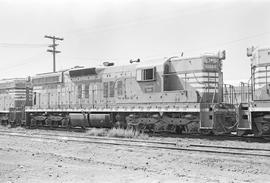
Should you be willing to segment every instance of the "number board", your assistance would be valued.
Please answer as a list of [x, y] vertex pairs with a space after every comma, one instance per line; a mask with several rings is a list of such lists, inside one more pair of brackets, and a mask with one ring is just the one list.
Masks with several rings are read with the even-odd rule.
[[217, 58], [206, 58], [204, 61], [204, 67], [203, 65], [205, 71], [206, 70], [210, 70], [214, 71], [218, 70], [218, 67], [219, 63]]

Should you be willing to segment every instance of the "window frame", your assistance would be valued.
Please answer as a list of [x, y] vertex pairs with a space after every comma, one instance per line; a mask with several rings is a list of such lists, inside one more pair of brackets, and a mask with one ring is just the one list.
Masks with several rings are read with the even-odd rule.
[[89, 90], [90, 92], [90, 84], [85, 84], [84, 91], [84, 98], [88, 99], [90, 95]]
[[115, 83], [116, 82], [112, 81], [107, 82], [109, 83], [109, 88], [108, 86], [109, 92], [108, 96], [110, 97], [114, 97], [115, 95]]
[[82, 89], [82, 84], [78, 84], [77, 87], [77, 95], [78, 99], [82, 99], [82, 92], [83, 94]]
[[118, 81], [117, 82], [117, 96], [122, 96], [123, 94], [123, 82], [124, 81], [120, 80]]
[[[136, 80], [142, 82], [155, 81], [156, 79], [156, 67], [147, 67], [143, 68], [138, 68], [136, 71]], [[152, 78], [151, 79], [149, 78], [150, 79], [146, 78], [150, 75], [147, 75], [147, 71], [150, 70], [151, 70], [152, 74]]]
[[109, 87], [109, 83], [107, 82], [103, 82], [103, 98], [108, 98], [109, 94], [108, 96]]

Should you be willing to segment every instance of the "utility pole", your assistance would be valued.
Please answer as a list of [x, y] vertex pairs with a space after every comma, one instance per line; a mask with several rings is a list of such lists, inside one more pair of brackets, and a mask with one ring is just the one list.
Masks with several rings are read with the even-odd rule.
[[56, 57], [56, 53], [61, 53], [61, 51], [57, 51], [56, 48], [57, 45], [58, 47], [58, 44], [56, 44], [56, 40], [64, 41], [63, 40], [65, 39], [53, 36], [48, 36], [46, 35], [43, 37], [47, 38], [52, 39], [53, 43], [54, 44], [48, 46], [53, 48], [52, 49], [48, 49], [47, 52], [52, 52], [53, 56], [53, 72], [56, 72], [56, 63], [55, 59]]

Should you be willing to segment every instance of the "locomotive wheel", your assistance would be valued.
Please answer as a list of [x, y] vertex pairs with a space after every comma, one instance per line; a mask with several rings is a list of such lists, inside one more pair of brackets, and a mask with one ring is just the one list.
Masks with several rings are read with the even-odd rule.
[[212, 133], [213, 133], [211, 129], [200, 129], [200, 134], [205, 135], [212, 135]]
[[52, 121], [52, 127], [56, 127], [54, 128], [58, 127], [58, 121]]
[[36, 127], [37, 123], [38, 122], [34, 119], [31, 119], [30, 128], [32, 127]]
[[213, 129], [212, 132], [212, 134], [217, 135], [215, 136], [219, 135], [228, 134], [228, 132], [224, 131], [219, 131], [215, 129]]
[[36, 120], [36, 126], [40, 127], [43, 126], [43, 122], [38, 120], [37, 122]]
[[178, 125], [177, 125], [175, 129], [176, 134], [182, 134], [183, 128], [182, 126]]
[[146, 125], [146, 129], [147, 129], [149, 133], [153, 133], [154, 132], [154, 128], [155, 124], [148, 124], [150, 125]]
[[14, 121], [9, 121], [9, 123], [11, 127], [11, 128], [15, 128], [16, 126], [16, 122]]
[[199, 123], [196, 121], [192, 121], [188, 123], [188, 125], [187, 123], [185, 127], [186, 131], [188, 134], [193, 133], [198, 133], [199, 131]]
[[141, 132], [142, 131], [144, 131], [146, 127], [143, 123], [139, 123], [137, 127], [137, 130]]
[[66, 130], [69, 131], [71, 131], [71, 124], [69, 122], [67, 126], [66, 125]]
[[163, 121], [160, 120], [156, 122], [155, 123], [153, 127], [153, 132], [156, 133], [163, 131], [165, 131], [166, 126], [164, 125]]
[[67, 119], [63, 119], [61, 122], [61, 126], [63, 127], [67, 127], [69, 124], [69, 120]]
[[52, 128], [52, 120], [48, 119], [45, 120], [45, 125], [49, 127], [50, 128]]
[[[66, 125], [67, 123], [66, 128], [69, 132], [71, 129], [71, 123], [69, 118], [66, 119]], [[65, 120], [64, 119], [64, 121], [65, 121]]]
[[114, 123], [116, 124], [112, 125], [116, 128], [123, 128], [123, 129], [127, 128], [127, 126], [125, 122], [123, 121], [118, 121]]
[[86, 127], [82, 125], [81, 128], [84, 132], [86, 129]]
[[247, 134], [247, 131], [245, 130], [237, 130], [237, 136], [243, 136]]
[[6, 126], [8, 125], [8, 120], [1, 120], [1, 125]]
[[114, 128], [121, 128], [121, 122], [120, 121], [116, 121], [114, 125]]
[[166, 127], [165, 131], [169, 132], [170, 133], [175, 133], [176, 131], [176, 125], [172, 124], [168, 124]]
[[130, 130], [136, 131], [137, 127], [137, 126], [132, 124], [128, 124], [127, 129]]
[[261, 124], [259, 123], [256, 124], [254, 121], [252, 124], [252, 131], [255, 137], [256, 136], [257, 137], [262, 135], [261, 126]]
[[269, 123], [265, 123], [262, 125], [262, 129], [263, 133], [266, 133], [270, 132], [270, 124]]

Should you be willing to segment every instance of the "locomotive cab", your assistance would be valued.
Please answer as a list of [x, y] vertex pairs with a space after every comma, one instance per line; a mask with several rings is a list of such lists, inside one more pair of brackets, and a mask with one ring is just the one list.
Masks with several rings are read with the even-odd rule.
[[178, 91], [176, 90], [190, 91], [194, 90], [197, 94], [197, 102], [204, 103], [218, 102], [220, 97], [219, 94], [219, 90], [222, 84], [221, 60], [215, 56], [202, 55], [204, 56], [193, 58], [183, 58], [173, 57], [167, 60], [164, 65], [164, 91]]
[[169, 58], [164, 64], [163, 87], [164, 92], [177, 92], [185, 93], [185, 101], [190, 104], [193, 102], [190, 98], [193, 97], [195, 101], [194, 102], [198, 103], [200, 107], [200, 120], [199, 124], [201, 132], [212, 132], [219, 133], [230, 132], [231, 130], [225, 127], [232, 127], [235, 123], [235, 107], [231, 104], [227, 104], [223, 103], [223, 83], [222, 66], [222, 62], [225, 58], [225, 51], [221, 51], [216, 55], [202, 55], [201, 57], [185, 58], [179, 57], [181, 58], [175, 57]]

